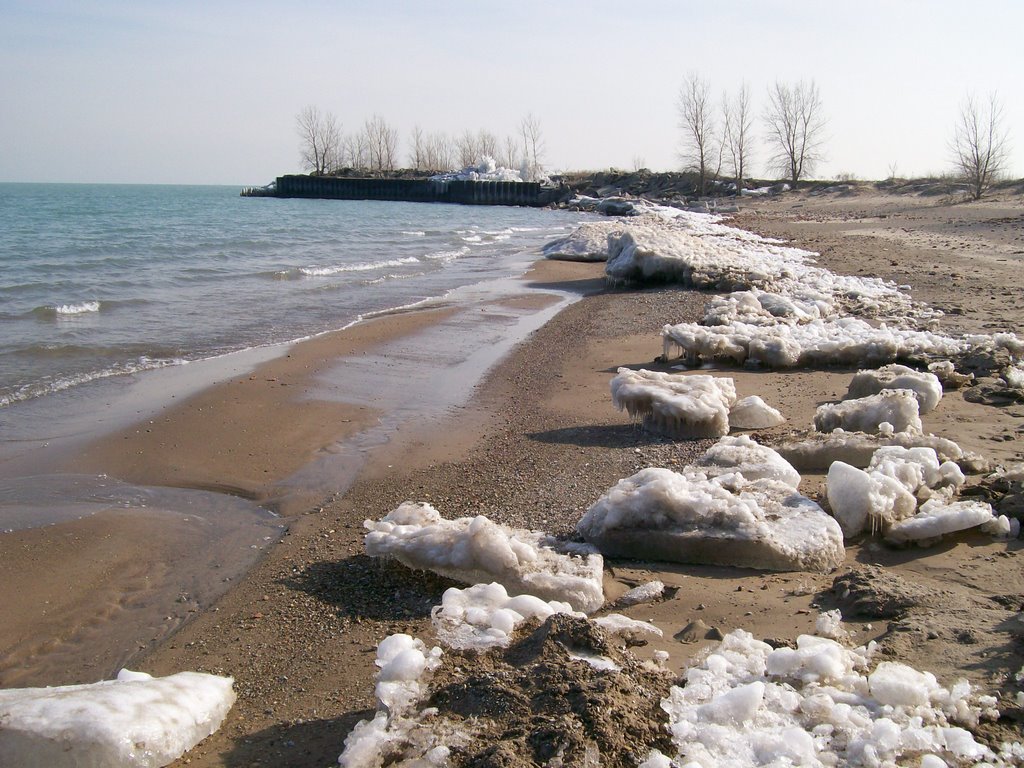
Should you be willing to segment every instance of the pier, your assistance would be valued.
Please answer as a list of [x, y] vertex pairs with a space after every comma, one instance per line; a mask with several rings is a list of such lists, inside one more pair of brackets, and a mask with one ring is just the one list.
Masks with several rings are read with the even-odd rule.
[[538, 207], [546, 206], [558, 199], [559, 189], [546, 187], [536, 182], [513, 182], [425, 179], [376, 178], [356, 178], [300, 175], [278, 176], [275, 183], [264, 187], [242, 189], [242, 196], [271, 196], [285, 198], [304, 198], [451, 203], [473, 205], [500, 205]]

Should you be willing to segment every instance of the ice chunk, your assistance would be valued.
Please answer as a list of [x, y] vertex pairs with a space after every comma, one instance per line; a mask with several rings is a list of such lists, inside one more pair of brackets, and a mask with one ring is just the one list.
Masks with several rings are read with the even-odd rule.
[[955, 442], [938, 436], [898, 432], [885, 436], [854, 432], [838, 429], [830, 433], [809, 432], [801, 436], [787, 437], [774, 446], [775, 450], [800, 471], [825, 470], [838, 460], [859, 468], [867, 467], [875, 453], [881, 446], [897, 445], [908, 448], [915, 447], [928, 447], [934, 449], [940, 461], [960, 461], [963, 457], [963, 452]]
[[51, 768], [78, 766], [141, 766], [148, 768], [167, 765], [218, 729], [235, 700], [232, 678], [187, 671], [161, 678], [123, 669], [116, 680], [84, 685], [0, 690], [0, 765]]
[[379, 668], [375, 692], [379, 703], [393, 714], [407, 709], [421, 697], [423, 690], [424, 676], [435, 669], [440, 662], [441, 650], [437, 647], [428, 650], [423, 642], [406, 634], [399, 633], [388, 636], [378, 645], [376, 663]]
[[763, 478], [778, 481], [796, 490], [800, 482], [800, 476], [796, 469], [773, 449], [758, 443], [748, 436], [723, 437], [699, 458], [694, 466], [710, 478], [720, 477], [727, 474], [736, 473], [742, 476], [748, 482]]
[[[648, 468], [620, 481], [591, 506], [578, 525], [579, 533], [608, 556], [739, 566], [772, 570], [807, 570], [830, 571], [843, 560], [842, 534], [837, 523], [812, 501], [798, 494], [789, 484], [767, 479], [745, 482], [734, 472], [714, 480], [695, 470], [682, 474], [659, 468]], [[734, 490], [727, 488], [722, 481], [728, 482]]]
[[766, 403], [758, 396], [754, 395], [738, 400], [731, 409], [729, 416], [730, 424], [733, 429], [767, 429], [784, 423], [785, 419], [779, 411]]
[[868, 433], [876, 433], [881, 431], [880, 426], [884, 423], [891, 424], [896, 431], [918, 433], [922, 431], [918, 402], [913, 392], [906, 390], [883, 390], [876, 395], [819, 406], [816, 411], [814, 419], [814, 428], [820, 432], [830, 432], [838, 428], [848, 431], [860, 431]]
[[616, 605], [622, 607], [630, 606], [652, 601], [661, 598], [665, 590], [665, 584], [657, 579], [640, 585], [628, 591], [615, 601]]
[[621, 614], [610, 614], [593, 619], [594, 623], [610, 634], [622, 636], [631, 639], [644, 640], [654, 638], [659, 638], [663, 636], [662, 630], [651, 623], [630, 618]]
[[596, 553], [571, 555], [556, 551], [554, 540], [540, 532], [509, 528], [494, 523], [484, 516], [446, 520], [430, 504], [405, 502], [379, 521], [364, 521], [369, 532], [365, 538], [366, 552], [372, 556], [391, 556], [409, 568], [429, 570], [469, 585], [495, 581], [503, 585], [511, 595], [528, 594], [544, 599], [570, 603], [577, 611], [592, 612], [603, 605], [603, 559]]
[[608, 235], [620, 232], [622, 228], [618, 222], [597, 221], [599, 222], [585, 222], [568, 235], [548, 243], [543, 248], [543, 254], [547, 259], [589, 262], [607, 261], [609, 255], [608, 246]]
[[510, 597], [503, 585], [493, 582], [489, 584], [478, 584], [464, 589], [450, 588], [443, 594], [441, 605], [432, 609], [432, 620], [438, 639], [451, 648], [483, 650], [494, 646], [503, 647], [508, 644], [515, 628], [530, 618], [543, 619], [555, 613], [567, 613], [578, 615], [568, 603], [556, 601], [545, 601], [529, 594]]
[[729, 430], [729, 410], [737, 400], [733, 379], [700, 374], [682, 375], [620, 367], [610, 384], [613, 404], [620, 410], [626, 410], [633, 419], [642, 419], [645, 427], [659, 433], [678, 438], [715, 437], [726, 435]]
[[904, 389], [913, 391], [919, 403], [919, 412], [923, 414], [932, 411], [938, 404], [942, 396], [942, 386], [938, 378], [934, 373], [920, 372], [906, 366], [893, 363], [874, 370], [861, 370], [852, 377], [845, 400], [856, 399], [880, 393], [884, 389]]
[[815, 627], [816, 634], [823, 637], [842, 642], [848, 639], [849, 633], [842, 626], [842, 615], [840, 609], [835, 609], [830, 611], [822, 612], [816, 620]]
[[892, 478], [867, 472], [838, 461], [830, 467], [827, 478], [827, 495], [831, 512], [838, 522], [846, 538], [855, 537], [869, 527], [872, 532], [915, 513], [917, 506], [916, 498], [897, 481]]
[[677, 764], [689, 766], [760, 766], [911, 765], [921, 753], [944, 758], [957, 765], [959, 759], [992, 759], [996, 757], [955, 722], [976, 723], [978, 707], [966, 703], [969, 687], [943, 688], [932, 675], [887, 661], [868, 674], [870, 648], [849, 649], [830, 639], [802, 635], [794, 648], [772, 649], [742, 630], [735, 630], [685, 673], [686, 686], [674, 686], [661, 704], [669, 719]]
[[913, 541], [919, 544], [927, 544], [944, 535], [978, 526], [995, 518], [991, 506], [986, 503], [973, 501], [961, 501], [945, 503], [937, 499], [931, 499], [923, 504], [917, 514], [894, 525], [887, 531], [885, 539], [893, 543], [904, 543]]

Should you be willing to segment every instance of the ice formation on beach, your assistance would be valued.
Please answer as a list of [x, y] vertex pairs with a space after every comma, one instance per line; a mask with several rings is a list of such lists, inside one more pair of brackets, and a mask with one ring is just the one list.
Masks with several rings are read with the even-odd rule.
[[977, 502], [949, 502], [966, 480], [959, 467], [951, 461], [940, 462], [934, 450], [926, 447], [904, 448], [897, 445], [877, 449], [865, 471], [839, 461], [832, 464], [827, 476], [827, 494], [830, 507], [847, 538], [855, 536], [866, 530], [883, 532], [888, 541], [899, 543], [915, 540], [924, 543], [948, 533], [976, 526], [994, 518], [990, 505]]
[[620, 367], [610, 385], [613, 405], [620, 410], [626, 410], [634, 420], [641, 420], [646, 428], [658, 433], [677, 438], [720, 437], [729, 432], [729, 411], [737, 399], [733, 379], [700, 374], [684, 375]]
[[931, 372], [920, 372], [901, 364], [889, 364], [873, 370], [860, 370], [853, 377], [849, 385], [847, 394], [844, 399], [851, 400], [878, 394], [884, 390], [911, 390], [919, 402], [919, 413], [924, 414], [935, 409], [941, 399], [943, 392], [941, 383], [937, 375]]
[[510, 528], [494, 523], [484, 516], [446, 520], [430, 504], [405, 502], [379, 521], [365, 520], [364, 525], [369, 531], [365, 537], [366, 552], [371, 556], [392, 557], [410, 568], [429, 570], [469, 585], [498, 582], [513, 595], [533, 595], [547, 601], [553, 600], [569, 603], [574, 609], [590, 613], [603, 605], [603, 557], [593, 552], [572, 555], [556, 550], [557, 542], [544, 533]]
[[818, 406], [814, 418], [814, 428], [820, 432], [830, 432], [836, 429], [868, 433], [905, 432], [920, 433], [923, 429], [919, 414], [919, 404], [914, 392], [904, 389], [883, 389], [879, 394]]
[[58, 768], [75, 766], [132, 767], [154, 768], [169, 764], [218, 729], [235, 700], [232, 678], [194, 672], [183, 672], [158, 679], [144, 673], [121, 670], [116, 679], [85, 685], [0, 690], [0, 766]]
[[[609, 556], [737, 566], [773, 570], [831, 571], [842, 562], [844, 554], [840, 527], [817, 504], [798, 493], [793, 484], [795, 472], [782, 461], [752, 461], [733, 464], [706, 459], [703, 466], [692, 466], [679, 473], [660, 468], [648, 468], [620, 481], [591, 506], [576, 527], [583, 538]], [[723, 438], [722, 454], [752, 450], [745, 438]], [[771, 450], [758, 446], [757, 454]]]
[[763, 399], [756, 395], [738, 399], [732, 407], [729, 414], [730, 428], [748, 430], [772, 428], [785, 422], [785, 417], [775, 408], [767, 404]]
[[1024, 354], [1024, 342], [1014, 334], [1000, 333], [989, 335], [975, 334], [953, 337], [934, 332], [890, 327], [884, 324], [877, 327], [858, 317], [841, 317], [832, 319], [814, 320], [798, 325], [753, 325], [736, 321], [727, 325], [709, 326], [693, 323], [666, 325], [662, 330], [665, 358], [684, 356], [690, 365], [703, 361], [715, 361], [780, 369], [799, 367], [831, 367], [849, 365], [880, 365], [902, 360], [927, 360], [933, 357], [957, 357], [976, 350], [991, 351], [1003, 349], [1014, 355]]
[[375, 690], [378, 701], [378, 710], [372, 720], [360, 720], [345, 740], [345, 747], [337, 762], [348, 768], [379, 768], [385, 761], [411, 750], [420, 758], [416, 765], [426, 768], [447, 765], [451, 747], [459, 743], [458, 735], [421, 727], [422, 713], [416, 711], [415, 705], [426, 695], [429, 678], [440, 663], [442, 652], [439, 647], [428, 649], [420, 639], [404, 634], [395, 634], [387, 637], [378, 645], [376, 663], [379, 668]]
[[800, 476], [796, 469], [773, 449], [760, 444], [748, 436], [727, 436], [722, 438], [704, 453], [693, 466], [709, 478], [715, 478], [734, 473], [741, 475], [745, 481], [750, 482], [760, 479], [767, 479], [780, 482], [797, 491], [800, 481]]
[[829, 433], [811, 432], [788, 436], [774, 445], [774, 449], [800, 471], [816, 471], [827, 470], [835, 462], [840, 461], [858, 468], [867, 467], [876, 451], [882, 447], [895, 445], [907, 448], [918, 447], [928, 447], [935, 451], [940, 461], [960, 461], [964, 455], [962, 449], [953, 441], [933, 435], [899, 432], [888, 434], [870, 434], [837, 429]]
[[674, 686], [663, 702], [680, 766], [710, 768], [749, 766], [887, 766], [923, 755], [954, 763], [998, 758], [962, 726], [976, 726], [982, 709], [971, 700], [971, 687], [965, 680], [943, 688], [933, 675], [898, 662], [884, 661], [871, 669], [872, 646], [850, 649], [831, 639], [807, 635], [799, 636], [796, 648], [773, 648], [740, 629], [733, 631], [685, 674], [686, 686]]
[[558, 260], [589, 262], [607, 261], [608, 256], [608, 236], [621, 231], [621, 227], [618, 221], [595, 221], [582, 224], [566, 236], [547, 243], [542, 250], [544, 256], [549, 259]]

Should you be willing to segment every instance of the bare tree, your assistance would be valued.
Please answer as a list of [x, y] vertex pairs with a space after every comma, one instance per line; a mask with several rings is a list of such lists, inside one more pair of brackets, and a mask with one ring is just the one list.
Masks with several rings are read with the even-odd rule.
[[715, 132], [712, 99], [708, 82], [696, 73], [690, 73], [679, 90], [678, 107], [683, 140], [681, 156], [689, 169], [697, 172], [699, 179], [699, 194], [704, 197], [707, 187], [707, 181], [712, 170], [710, 166], [714, 162], [715, 146]]
[[522, 170], [524, 178], [531, 181], [539, 180], [543, 175], [543, 162], [544, 142], [540, 122], [531, 112], [521, 120], [520, 131], [522, 137], [524, 161]]
[[487, 156], [493, 159], [497, 160], [499, 152], [499, 143], [496, 135], [484, 129], [479, 129], [476, 141], [480, 158]]
[[335, 116], [329, 112], [321, 112], [316, 106], [307, 106], [299, 112], [296, 118], [296, 127], [301, 140], [300, 149], [303, 166], [314, 174], [322, 175], [337, 166], [341, 142], [341, 132]]
[[453, 151], [451, 139], [445, 134], [440, 132], [431, 134], [427, 142], [426, 157], [426, 164], [429, 169], [445, 171], [453, 169]]
[[744, 81], [735, 96], [724, 94], [722, 104], [723, 134], [722, 145], [730, 162], [730, 166], [735, 182], [737, 196], [742, 193], [745, 174], [750, 159], [754, 120], [749, 87]]
[[771, 152], [769, 163], [771, 167], [787, 177], [794, 183], [813, 171], [816, 164], [822, 159], [821, 148], [825, 123], [822, 113], [822, 102], [816, 85], [812, 79], [809, 83], [801, 81], [792, 87], [777, 81], [769, 91], [769, 103], [764, 116], [767, 133], [766, 140]]
[[418, 124], [413, 127], [411, 135], [411, 144], [409, 161], [412, 168], [418, 171], [424, 170], [428, 168], [426, 164], [426, 140], [422, 130]]
[[465, 168], [477, 165], [480, 159], [480, 152], [478, 142], [478, 135], [467, 129], [455, 141], [455, 147], [460, 167]]
[[380, 116], [376, 114], [364, 123], [364, 132], [367, 143], [370, 169], [376, 171], [390, 171], [394, 170], [397, 158], [398, 136], [397, 130], [392, 127]]
[[504, 144], [504, 150], [501, 163], [505, 168], [514, 169], [521, 165], [520, 149], [517, 140], [511, 136], [506, 136]]
[[972, 93], [962, 102], [951, 145], [955, 165], [962, 180], [970, 186], [972, 198], [978, 201], [1002, 173], [1008, 161], [1009, 147], [1007, 135], [1003, 127], [1003, 108], [995, 93], [990, 93], [987, 104], [980, 104]]

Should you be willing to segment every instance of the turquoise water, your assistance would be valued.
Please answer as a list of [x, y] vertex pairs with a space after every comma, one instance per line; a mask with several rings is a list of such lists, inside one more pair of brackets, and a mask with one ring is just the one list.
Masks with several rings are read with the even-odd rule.
[[530, 253], [579, 222], [579, 214], [511, 207], [476, 207], [386, 202], [241, 198], [236, 187], [30, 184], [0, 184], [0, 409], [96, 380], [291, 340], [346, 326], [364, 315], [445, 295], [451, 289], [521, 271]]

